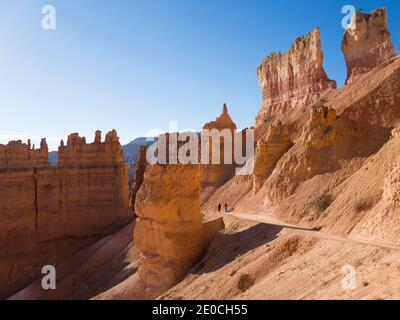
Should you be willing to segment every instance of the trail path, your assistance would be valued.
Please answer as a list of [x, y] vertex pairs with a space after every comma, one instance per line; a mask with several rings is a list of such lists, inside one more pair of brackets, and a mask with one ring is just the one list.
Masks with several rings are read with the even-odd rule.
[[400, 246], [383, 243], [361, 239], [356, 239], [348, 237], [336, 235], [324, 232], [319, 231], [314, 229], [309, 229], [290, 224], [285, 223], [272, 218], [266, 215], [259, 214], [237, 213], [225, 213], [224, 216], [244, 220], [262, 223], [280, 227], [287, 229], [290, 229], [299, 234], [304, 235], [310, 236], [315, 238], [335, 241], [347, 243], [351, 243], [387, 249], [400, 251]]

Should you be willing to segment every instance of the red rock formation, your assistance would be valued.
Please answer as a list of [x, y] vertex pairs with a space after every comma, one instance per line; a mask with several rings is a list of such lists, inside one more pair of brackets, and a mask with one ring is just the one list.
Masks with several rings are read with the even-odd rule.
[[136, 247], [142, 252], [143, 256], [138, 270], [141, 280], [149, 287], [153, 287], [155, 296], [175, 284], [196, 260], [203, 250], [203, 232], [200, 211], [199, 180], [200, 176], [199, 165], [153, 165], [147, 169], [144, 182], [137, 195], [135, 210], [138, 217], [134, 237]]
[[340, 139], [344, 139], [343, 133], [339, 136], [337, 129], [336, 122], [337, 119], [336, 110], [326, 107], [316, 107], [311, 111], [309, 120], [307, 124], [304, 128], [301, 137], [301, 142], [304, 146], [312, 148], [316, 150], [332, 146], [338, 143]]
[[347, 159], [368, 156], [380, 146], [385, 135], [383, 132], [376, 132], [375, 128], [344, 118], [338, 118], [334, 109], [324, 106], [313, 108], [310, 113], [308, 122], [304, 127], [301, 135], [294, 145], [279, 161], [274, 172], [268, 179], [266, 183], [267, 203], [271, 206], [279, 204], [282, 200], [290, 197], [301, 184], [303, 182], [319, 175], [340, 170]]
[[384, 180], [383, 195], [383, 200], [387, 202], [387, 204], [393, 208], [400, 208], [400, 162], [397, 161], [391, 165], [389, 170]]
[[328, 79], [327, 75], [323, 68], [323, 54], [321, 46], [320, 33], [320, 29], [316, 29], [304, 37], [297, 38], [295, 42], [287, 53], [283, 54], [279, 53], [275, 53], [267, 57], [257, 69], [257, 74], [262, 92], [263, 101], [261, 110], [256, 119], [256, 126], [260, 126], [266, 121], [273, 119], [275, 116], [286, 114], [292, 110], [299, 109], [305, 106], [315, 103], [326, 89], [332, 88], [336, 88], [336, 82]]
[[369, 71], [385, 61], [396, 55], [387, 26], [387, 16], [386, 9], [382, 8], [374, 11], [368, 14], [364, 14], [360, 12], [355, 13], [350, 26], [346, 31], [342, 43], [342, 48], [345, 58], [347, 66], [347, 79], [346, 84], [354, 82], [359, 76]]
[[275, 125], [271, 125], [266, 135], [262, 140], [258, 142], [254, 158], [253, 181], [253, 191], [256, 192], [261, 188], [266, 179], [270, 176], [278, 161], [284, 153], [286, 153], [293, 144], [290, 140], [288, 127], [283, 125], [280, 121]]
[[358, 80], [343, 88], [334, 98], [329, 104], [337, 110], [339, 116], [349, 118], [361, 123], [368, 123], [384, 127], [389, 129], [395, 127], [400, 117], [400, 56], [396, 59], [391, 59], [383, 63], [363, 76], [359, 76]]
[[123, 154], [116, 131], [114, 130], [106, 134], [105, 143], [101, 143], [101, 131], [96, 131], [95, 141], [91, 144], [86, 144], [86, 139], [80, 137], [78, 133], [75, 133], [68, 136], [67, 146], [64, 146], [62, 142], [58, 151], [58, 166], [60, 167], [74, 165], [72, 166], [81, 165], [87, 165], [91, 166], [99, 164], [99, 165], [114, 164], [123, 164]]
[[12, 141], [5, 145], [0, 145], [0, 169], [8, 169], [27, 168], [45, 166], [49, 165], [48, 158], [48, 147], [45, 139], [41, 139], [41, 148], [35, 151], [34, 145], [32, 149], [30, 139], [27, 144], [23, 144], [21, 140], [17, 141]]
[[91, 144], [84, 144], [85, 140], [74, 134], [69, 137], [67, 146], [60, 145], [59, 162], [58, 167], [50, 167], [48, 160], [48, 152], [45, 140], [42, 141], [40, 150], [35, 150], [20, 142], [13, 142], [6, 146], [0, 146], [0, 241], [0, 297], [4, 297], [23, 287], [33, 278], [41, 277], [40, 268], [45, 264], [55, 264], [62, 259], [99, 238], [116, 230], [131, 219], [128, 196], [129, 194], [127, 168], [122, 159], [122, 153], [115, 130], [107, 135], [106, 142], [102, 143], [99, 132], [97, 132], [95, 142]]
[[235, 130], [238, 128], [231, 118], [228, 112], [228, 109], [226, 104], [224, 104], [223, 107], [221, 114], [219, 117], [217, 117], [215, 121], [212, 121], [204, 125], [203, 129], [213, 130], [212, 129], [222, 130], [226, 129]]
[[144, 179], [145, 172], [148, 165], [147, 158], [146, 160], [146, 155], [147, 147], [142, 145], [139, 149], [139, 154], [137, 160], [135, 164], [135, 175], [133, 185], [131, 189], [130, 196], [130, 205], [133, 212], [134, 212], [135, 208], [135, 202], [137, 193], [143, 183]]
[[[230, 143], [221, 138], [219, 149], [214, 145], [211, 138], [209, 140], [209, 164], [202, 164], [201, 169], [201, 189], [202, 195], [201, 204], [211, 195], [213, 191], [235, 175], [236, 166], [234, 163], [234, 152], [233, 143], [234, 135], [236, 132], [236, 125], [229, 115], [226, 104], [224, 104], [221, 115], [215, 120], [204, 125], [203, 130], [215, 131], [223, 136], [223, 131], [226, 130], [230, 135], [233, 141]], [[220, 164], [212, 164], [213, 155], [219, 154], [220, 158]], [[225, 164], [225, 159], [229, 158], [232, 159], [230, 164]], [[202, 146], [206, 142], [202, 138]]]
[[[147, 167], [143, 183], [137, 194], [135, 206], [135, 211], [138, 217], [134, 232], [134, 239], [136, 248], [141, 251], [142, 257], [139, 264], [138, 275], [138, 287], [143, 288], [145, 293], [140, 293], [139, 297], [155, 298], [177, 283], [206, 250], [218, 232], [226, 227], [222, 218], [203, 223], [201, 219], [200, 206], [200, 165], [163, 165], [155, 164]], [[136, 292], [130, 297], [138, 297]]]

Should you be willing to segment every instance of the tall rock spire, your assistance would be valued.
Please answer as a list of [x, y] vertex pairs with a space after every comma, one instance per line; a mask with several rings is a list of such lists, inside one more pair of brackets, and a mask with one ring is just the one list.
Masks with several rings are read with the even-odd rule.
[[385, 7], [366, 14], [358, 12], [353, 16], [350, 27], [346, 31], [342, 43], [342, 49], [346, 61], [347, 69], [347, 77], [346, 84], [354, 82], [359, 76], [369, 71], [385, 61], [395, 56], [396, 54], [387, 26], [387, 13]]
[[233, 130], [238, 129], [236, 125], [233, 121], [228, 112], [228, 108], [226, 104], [224, 102], [221, 114], [219, 117], [217, 117], [215, 121], [212, 121], [204, 125], [203, 129], [210, 129], [208, 130], [215, 129], [221, 130], [225, 129], [229, 129]]
[[228, 109], [226, 103], [223, 104], [222, 114], [228, 114]]
[[320, 97], [324, 90], [331, 88], [336, 88], [336, 82], [328, 79], [327, 75], [323, 67], [323, 55], [320, 34], [320, 30], [317, 28], [304, 37], [298, 37], [287, 53], [274, 53], [263, 60], [257, 71], [258, 78], [260, 87], [262, 91], [262, 107], [256, 119], [256, 126], [262, 125], [265, 121], [273, 119], [276, 115], [283, 115], [289, 112], [315, 103]]

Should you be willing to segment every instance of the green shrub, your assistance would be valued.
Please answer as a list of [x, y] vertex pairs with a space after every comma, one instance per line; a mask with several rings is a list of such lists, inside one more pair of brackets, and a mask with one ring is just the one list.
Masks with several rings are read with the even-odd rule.
[[238, 279], [237, 286], [238, 289], [243, 292], [247, 290], [251, 285], [251, 279], [249, 275], [247, 274], [241, 273]]
[[371, 198], [367, 198], [363, 199], [357, 200], [355, 204], [354, 205], [354, 209], [357, 213], [364, 212], [369, 210], [374, 206], [373, 199]]
[[316, 212], [319, 214], [323, 213], [331, 204], [333, 200], [332, 196], [326, 193], [319, 195], [314, 201], [313, 205]]

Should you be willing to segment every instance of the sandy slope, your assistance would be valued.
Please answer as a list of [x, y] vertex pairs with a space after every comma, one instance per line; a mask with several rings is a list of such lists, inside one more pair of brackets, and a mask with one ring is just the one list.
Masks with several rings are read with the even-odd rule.
[[[239, 216], [227, 218], [228, 229], [216, 239], [206, 257], [192, 269], [186, 279], [161, 297], [163, 299], [387, 299], [400, 298], [400, 280], [396, 273], [400, 270], [400, 253], [399, 248], [376, 243], [367, 243], [286, 225], [257, 223], [242, 220], [242, 218], [264, 221], [265, 217]], [[356, 288], [347, 289], [341, 285], [347, 274], [342, 268], [354, 267]]]
[[300, 226], [284, 223], [266, 215], [258, 215], [242, 213], [233, 213], [229, 216], [239, 219], [251, 221], [265, 224], [272, 225], [279, 227], [291, 229], [293, 233], [318, 239], [329, 240], [348, 243], [357, 244], [380, 248], [400, 251], [400, 246], [366, 239], [365, 240], [342, 236], [337, 235], [319, 231], [317, 229], [313, 229], [303, 228]]
[[13, 300], [60, 299], [87, 299], [116, 285], [136, 272], [137, 268], [138, 253], [133, 246], [133, 231], [134, 223], [131, 223], [119, 231], [80, 251], [56, 266], [57, 284], [56, 290], [44, 291], [41, 286], [41, 278], [28, 287], [9, 298]]

